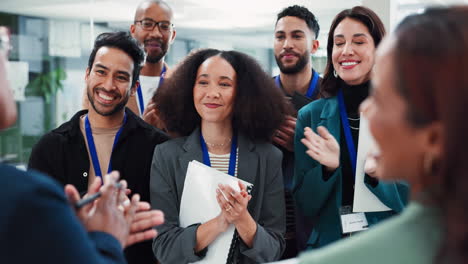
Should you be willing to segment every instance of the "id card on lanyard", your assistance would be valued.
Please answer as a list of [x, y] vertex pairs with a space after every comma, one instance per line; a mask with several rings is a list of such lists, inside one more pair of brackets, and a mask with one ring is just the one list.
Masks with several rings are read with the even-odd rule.
[[[230, 154], [228, 174], [232, 176], [235, 176], [236, 161], [237, 153], [237, 135], [235, 132], [232, 141]], [[206, 165], [211, 167], [211, 163], [208, 152], [206, 143], [200, 130], [200, 142], [202, 150], [203, 156], [203, 163]]]
[[[339, 106], [341, 121], [350, 158], [351, 162], [352, 172], [353, 177], [355, 177], [357, 160], [357, 153], [355, 145], [352, 137], [351, 130], [349, 123], [344, 100], [343, 91], [340, 89], [337, 96]], [[342, 227], [343, 234], [351, 233], [360, 231], [368, 229], [368, 223], [366, 217], [364, 213], [352, 213], [352, 208], [348, 206], [344, 206], [340, 208], [340, 215]]]
[[[137, 93], [140, 110], [141, 113], [139, 114], [143, 115], [145, 107], [145, 106], [143, 98], [143, 94], [140, 82], [137, 88]], [[158, 86], [160, 87], [163, 84], [165, 72], [166, 72], [166, 66], [164, 65], [160, 75], [160, 78]]]
[[[100, 177], [102, 181], [102, 174], [96, 148], [93, 137], [92, 132], [91, 126], [88, 117], [88, 115], [86, 115], [85, 120], [85, 129], [88, 146], [92, 161], [96, 177]], [[124, 117], [122, 126], [119, 129], [115, 136], [114, 142], [113, 144], [112, 151], [113, 151], [120, 135], [126, 122], [126, 113], [124, 113]], [[112, 170], [111, 164], [112, 158], [112, 152], [111, 154], [111, 158], [109, 162], [107, 173], [110, 173]]]
[[[309, 85], [309, 87], [305, 96], [310, 99], [313, 95], [317, 85], [319, 79], [319, 75], [318, 73], [314, 71], [313, 73], [313, 77]], [[277, 75], [275, 78], [275, 82], [277, 86], [277, 87], [281, 88], [281, 84], [280, 75]]]

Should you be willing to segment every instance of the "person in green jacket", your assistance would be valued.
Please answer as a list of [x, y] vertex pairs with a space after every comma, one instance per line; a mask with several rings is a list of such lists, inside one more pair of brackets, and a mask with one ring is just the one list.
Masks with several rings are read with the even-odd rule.
[[[382, 182], [366, 174], [364, 179], [367, 188], [385, 205], [392, 210], [387, 211], [353, 214], [354, 190], [357, 152], [360, 120], [359, 105], [368, 96], [371, 71], [374, 64], [375, 50], [385, 33], [382, 20], [371, 10], [361, 5], [341, 12], [336, 16], [329, 31], [327, 50], [327, 64], [321, 87], [322, 98], [303, 107], [298, 114], [295, 139], [295, 151], [296, 155], [293, 193], [297, 205], [306, 216], [314, 219], [314, 227], [307, 242], [308, 248], [318, 248], [362, 230], [377, 223], [381, 220], [401, 212], [406, 205], [408, 193], [408, 184]], [[363, 224], [357, 229], [342, 228], [341, 220], [345, 218], [340, 215], [357, 216]]]
[[361, 106], [364, 114], [369, 120], [370, 129], [380, 149], [376, 174], [379, 179], [388, 181], [407, 180], [411, 187], [411, 202], [402, 214], [372, 229], [319, 250], [303, 254], [300, 258], [300, 264], [332, 263], [337, 264], [370, 263], [389, 264], [468, 263], [467, 243], [468, 239], [468, 177], [463, 176], [468, 171], [466, 139], [468, 124], [464, 119], [468, 114], [468, 74], [468, 6], [427, 9], [424, 13], [407, 17], [397, 28], [394, 35], [384, 41], [378, 51], [371, 95]]

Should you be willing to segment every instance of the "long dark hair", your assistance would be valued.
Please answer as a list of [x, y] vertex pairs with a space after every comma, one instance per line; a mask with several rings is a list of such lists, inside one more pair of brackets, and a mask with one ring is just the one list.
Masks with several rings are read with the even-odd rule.
[[462, 7], [440, 8], [428, 9], [425, 13], [408, 17], [396, 28], [395, 61], [397, 70], [395, 78], [397, 82], [398, 91], [407, 102], [409, 122], [415, 126], [424, 126], [433, 122], [438, 121], [443, 126], [443, 147], [442, 154], [437, 160], [435, 168], [430, 175], [424, 175], [423, 182], [431, 182], [434, 187], [432, 198], [441, 210], [443, 233], [443, 239], [438, 258], [438, 263], [468, 263], [468, 176], [468, 164], [466, 160], [468, 156], [468, 148], [464, 143], [468, 134], [468, 123], [463, 120], [468, 114], [468, 54], [468, 6]]
[[340, 23], [340, 22], [346, 18], [354, 19], [364, 24], [367, 28], [374, 41], [375, 47], [377, 47], [380, 43], [385, 34], [385, 29], [381, 20], [375, 12], [368, 8], [363, 6], [356, 6], [352, 8], [344, 10], [337, 14], [332, 23], [328, 34], [327, 49], [327, 62], [323, 78], [321, 84], [321, 97], [329, 97], [334, 96], [337, 94], [339, 87], [339, 79], [334, 76], [334, 69], [332, 60], [332, 56], [334, 41], [334, 33], [336, 28]]
[[270, 140], [274, 132], [285, 119], [285, 114], [289, 112], [283, 94], [275, 85], [273, 79], [263, 71], [260, 65], [251, 57], [242, 53], [234, 51], [221, 51], [214, 49], [203, 49], [189, 55], [181, 64], [177, 66], [171, 77], [165, 80], [163, 84], [157, 91], [153, 99], [159, 111], [160, 117], [165, 124], [168, 131], [173, 132], [181, 136], [188, 136], [194, 129], [200, 125], [201, 119], [195, 108], [193, 100], [193, 90], [198, 69], [203, 62], [212, 56], [219, 56], [226, 60], [235, 70], [237, 78], [236, 89], [236, 95], [233, 110], [233, 127], [248, 137], [253, 140]]

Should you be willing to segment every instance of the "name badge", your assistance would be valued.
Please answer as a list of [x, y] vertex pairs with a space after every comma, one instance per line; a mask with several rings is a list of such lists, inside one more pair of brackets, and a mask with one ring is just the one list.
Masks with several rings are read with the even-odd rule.
[[343, 234], [353, 233], [355, 232], [362, 231], [368, 229], [368, 223], [366, 217], [364, 213], [352, 213], [352, 209], [351, 206], [344, 206], [340, 208], [340, 215]]

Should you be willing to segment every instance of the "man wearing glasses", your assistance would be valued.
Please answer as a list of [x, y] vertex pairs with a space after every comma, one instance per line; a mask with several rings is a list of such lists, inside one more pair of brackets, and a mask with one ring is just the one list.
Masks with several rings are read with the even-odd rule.
[[134, 23], [130, 27], [130, 31], [132, 35], [143, 47], [146, 53], [146, 59], [139, 78], [140, 84], [137, 90], [136, 96], [132, 97], [127, 106], [136, 113], [139, 113], [145, 121], [159, 128], [163, 128], [158, 119], [155, 107], [151, 100], [154, 93], [164, 80], [164, 76], [168, 69], [167, 65], [164, 61], [164, 57], [168, 51], [176, 36], [176, 32], [172, 23], [173, 13], [170, 7], [166, 2], [159, 0], [147, 0], [140, 3], [135, 13]]

